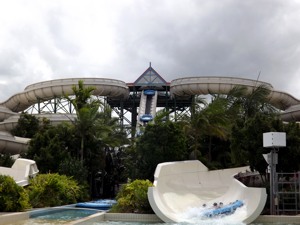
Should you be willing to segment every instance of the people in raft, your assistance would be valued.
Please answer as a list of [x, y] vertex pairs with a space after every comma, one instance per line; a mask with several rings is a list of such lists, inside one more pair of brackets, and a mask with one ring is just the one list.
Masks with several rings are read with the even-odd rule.
[[[218, 208], [222, 208], [223, 207], [223, 203], [221, 201], [219, 204], [215, 202], [214, 204], [213, 202], [213, 208], [217, 209]], [[207, 206], [205, 203], [201, 206], [204, 208]]]
[[214, 206], [212, 207], [217, 209], [218, 208], [222, 208], [223, 207], [223, 203], [221, 201], [218, 205], [216, 202], [212, 205]]

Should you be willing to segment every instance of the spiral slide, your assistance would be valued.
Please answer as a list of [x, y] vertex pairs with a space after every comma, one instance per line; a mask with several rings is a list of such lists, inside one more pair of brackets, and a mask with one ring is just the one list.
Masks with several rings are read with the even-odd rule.
[[[118, 80], [102, 78], [70, 78], [68, 79], [60, 79], [36, 83], [26, 87], [24, 91], [16, 94], [0, 104], [0, 152], [9, 152], [13, 154], [17, 154], [27, 148], [28, 139], [24, 139], [12, 136], [9, 132], [16, 123], [20, 112], [39, 102], [49, 100], [58, 97], [73, 94], [72, 87], [78, 84], [78, 80], [82, 80], [86, 86], [91, 86], [95, 87], [94, 96], [106, 96], [117, 99], [127, 99], [129, 96], [129, 88], [125, 82]], [[262, 84], [269, 88], [271, 91], [269, 98], [271, 104], [282, 110], [281, 116], [284, 121], [291, 121], [300, 120], [300, 101], [287, 93], [274, 90], [271, 84], [254, 80], [240, 78], [226, 77], [187, 77], [173, 80], [170, 85], [170, 92], [173, 97], [177, 96], [181, 97], [185, 96], [207, 94], [227, 94], [234, 86], [238, 85], [247, 87], [249, 91]], [[157, 93], [152, 97], [150, 102], [147, 101], [147, 96], [142, 92], [140, 103], [139, 119], [145, 111], [148, 103], [152, 115], [155, 116]], [[68, 120], [73, 116], [59, 115], [49, 115], [43, 114], [42, 116], [49, 118], [51, 122], [56, 123], [64, 120]]]
[[[249, 79], [228, 77], [189, 77], [185, 78], [180, 78], [172, 81], [170, 87], [170, 91], [173, 96], [188, 96], [195, 95], [218, 94], [227, 94], [236, 86], [246, 86], [249, 92], [260, 85], [263, 85], [271, 91], [269, 95], [269, 100], [272, 105], [277, 108], [282, 110], [286, 110], [293, 106], [298, 105], [298, 109], [300, 109], [300, 101], [289, 94], [281, 91], [274, 90], [271, 84], [264, 82]], [[281, 112], [286, 120], [293, 120], [285, 112]], [[300, 116], [296, 118], [300, 120]]]
[[[124, 99], [129, 97], [129, 91], [126, 83], [118, 80], [99, 78], [71, 78], [69, 79], [61, 79], [37, 83], [26, 87], [24, 91], [14, 95], [4, 102], [0, 103], [0, 128], [0, 152], [7, 152], [13, 154], [18, 154], [27, 149], [28, 139], [13, 136], [9, 133], [15, 126], [19, 118], [19, 113], [18, 113], [39, 102], [49, 100], [58, 97], [73, 94], [72, 87], [78, 84], [78, 80], [82, 80], [86, 86], [91, 86], [96, 87], [92, 95], [107, 96], [113, 98]], [[74, 115], [66, 114], [38, 114], [37, 117], [46, 117], [54, 124], [64, 121], [69, 121], [74, 119]]]
[[[233, 177], [240, 172], [245, 172], [249, 167], [209, 171], [206, 166], [199, 161], [195, 160], [192, 161], [186, 161], [162, 163], [157, 166], [154, 176], [154, 186], [148, 189], [148, 197], [150, 204], [156, 215], [165, 222], [171, 223], [190, 222], [183, 214], [192, 209], [203, 209], [202, 205], [212, 206], [216, 202], [221, 202], [225, 205], [229, 205], [237, 200], [243, 203], [246, 212], [234, 218], [236, 223], [242, 222], [248, 224], [255, 220], [261, 213], [265, 205], [267, 197], [265, 188], [248, 188]], [[202, 219], [212, 219], [210, 218], [199, 218]]]

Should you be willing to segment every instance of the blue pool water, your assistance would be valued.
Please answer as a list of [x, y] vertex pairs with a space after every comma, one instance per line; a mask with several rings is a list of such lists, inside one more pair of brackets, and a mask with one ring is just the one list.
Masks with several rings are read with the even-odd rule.
[[30, 218], [31, 219], [23, 220], [9, 224], [7, 225], [58, 225], [70, 223], [70, 221], [76, 220], [101, 212], [100, 210], [90, 209], [82, 209], [66, 207], [65, 208], [61, 207], [57, 207], [59, 208], [44, 209], [31, 211], [29, 216]]
[[[82, 209], [67, 207], [63, 208], [62, 206], [58, 208], [44, 209], [32, 211], [30, 214], [30, 219], [22, 221], [15, 222], [7, 225], [61, 225], [70, 223], [70, 221], [76, 220], [101, 212], [100, 210], [90, 209]], [[138, 222], [120, 222], [108, 221], [88, 222], [85, 224], [90, 225], [246, 225], [242, 223], [237, 223], [234, 217], [230, 219], [229, 215], [228, 218], [218, 218], [200, 219], [200, 218], [193, 220], [189, 220], [185, 222], [179, 223], [160, 223]], [[293, 225], [288, 223], [282, 224], [284, 223], [271, 223], [269, 224], [265, 223], [257, 224], [259, 223], [254, 223], [250, 225]], [[192, 217], [198, 216], [194, 212], [190, 212], [187, 216], [194, 216]]]
[[30, 217], [30, 218], [34, 218], [50, 220], [76, 220], [81, 218], [86, 217], [99, 212], [98, 210], [83, 209], [63, 208], [53, 208], [55, 209], [42, 210], [38, 210], [31, 212]]

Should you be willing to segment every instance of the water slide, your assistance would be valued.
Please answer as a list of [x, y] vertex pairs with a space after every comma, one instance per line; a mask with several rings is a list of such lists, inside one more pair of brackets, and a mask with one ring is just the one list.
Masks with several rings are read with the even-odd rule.
[[[28, 142], [31, 140], [27, 138], [17, 137], [12, 135], [11, 132], [12, 129], [15, 128], [18, 123], [19, 117], [20, 119], [20, 114], [13, 114], [12, 116], [0, 122], [0, 152], [9, 152], [9, 153], [14, 155], [19, 154], [23, 151], [26, 151], [28, 147]], [[50, 124], [55, 125], [68, 121], [74, 121], [76, 115], [70, 114], [35, 114], [36, 118], [41, 118], [45, 117], [49, 120]]]
[[[222, 218], [232, 216], [236, 213], [239, 215], [234, 217], [234, 223], [242, 222], [248, 224], [252, 222], [259, 216], [263, 209], [267, 200], [267, 196], [265, 188], [249, 188], [234, 178], [235, 175], [241, 172], [249, 171], [249, 167], [244, 167], [229, 169], [209, 171], [207, 167], [199, 161], [195, 160], [187, 161], [162, 163], [157, 166], [154, 176], [154, 186], [148, 189], [148, 197], [150, 204], [156, 215], [165, 222], [169, 223], [190, 222], [192, 218], [186, 215], [189, 212], [197, 211], [193, 216], [198, 215], [198, 220], [210, 220], [213, 218], [206, 217], [204, 212], [199, 218], [200, 211], [206, 212], [215, 203], [222, 202], [224, 206], [231, 204], [237, 200], [243, 202], [242, 213], [234, 212], [230, 215], [222, 215]], [[203, 209], [203, 204], [207, 205]]]
[[[52, 99], [58, 97], [73, 94], [72, 87], [78, 84], [78, 80], [83, 80], [85, 85], [96, 87], [93, 95], [100, 96], [106, 96], [117, 99], [126, 99], [129, 95], [129, 89], [125, 82], [113, 79], [99, 78], [70, 78], [66, 79], [60, 79], [36, 83], [26, 87], [24, 91], [16, 94], [0, 104], [0, 152], [10, 152], [14, 154], [18, 153], [26, 148], [28, 140], [12, 136], [9, 132], [13, 123], [15, 123], [18, 113], [37, 103]], [[300, 121], [300, 101], [292, 96], [284, 92], [274, 90], [271, 84], [259, 81], [241, 78], [223, 77], [188, 77], [177, 79], [172, 81], [170, 87], [171, 96], [183, 96], [207, 94], [227, 94], [234, 86], [239, 85], [248, 87], [249, 91], [262, 84], [269, 88], [271, 91], [269, 98], [271, 103], [278, 108], [282, 110], [281, 116], [284, 121]], [[156, 90], [154, 95], [146, 95], [142, 91], [141, 96], [138, 119], [139, 117], [139, 124], [141, 116], [148, 113], [154, 117], [156, 112], [157, 96], [158, 94]], [[55, 116], [44, 115], [54, 122], [64, 120], [63, 116], [52, 118]]]
[[[139, 120], [138, 124], [142, 126], [144, 125], [144, 122], [142, 121], [146, 121], [148, 122], [150, 118], [149, 116], [151, 116], [151, 118], [154, 118], [156, 113], [156, 110], [158, 93], [157, 91], [151, 90], [141, 91], [140, 106], [139, 104], [138, 122]], [[146, 92], [148, 91], [152, 94], [146, 94], [144, 93]], [[145, 116], [147, 117], [146, 120], [142, 120], [145, 119]]]
[[[62, 97], [66, 95], [72, 95], [73, 93], [72, 86], [78, 85], [78, 81], [82, 80], [85, 86], [91, 86], [96, 87], [92, 95], [99, 96], [106, 96], [119, 99], [126, 99], [129, 95], [129, 90], [125, 82], [113, 79], [97, 78], [70, 78], [68, 79], [60, 79], [37, 83], [27, 86], [24, 91], [16, 94], [0, 104], [0, 152], [8, 152], [12, 154], [19, 154], [21, 151], [26, 150], [29, 139], [19, 138], [21, 137], [15, 137], [10, 134], [11, 129], [16, 125], [19, 117], [19, 112], [20, 112], [37, 103], [52, 99], [58, 97]], [[64, 121], [69, 121], [75, 118], [74, 116], [69, 114], [40, 114], [36, 116], [47, 117], [53, 125]]]
[[149, 109], [150, 114], [153, 115], [154, 118], [156, 114], [157, 98], [158, 98], [158, 93], [156, 90], [154, 96], [151, 97], [151, 99]]
[[[172, 163], [159, 165], [155, 173], [155, 187], [149, 190], [149, 199], [154, 210], [160, 218], [167, 222], [172, 221], [179, 221], [179, 213], [190, 207], [197, 207], [203, 203], [209, 204], [213, 201], [221, 200], [225, 203], [238, 199], [243, 200], [247, 209], [247, 214], [240, 219], [247, 223], [254, 220], [262, 210], [266, 196], [264, 189], [248, 188], [236, 180], [232, 178], [233, 174], [239, 172], [242, 168], [236, 170], [232, 169], [219, 171], [208, 171], [204, 165], [198, 162], [183, 162], [181, 163]], [[31, 105], [58, 97], [73, 94], [72, 87], [78, 84], [78, 80], [83, 80], [86, 86], [92, 86], [96, 88], [93, 95], [106, 96], [117, 99], [126, 99], [129, 95], [129, 91], [127, 86], [124, 82], [117, 80], [98, 78], [69, 78], [42, 82], [30, 85], [22, 92], [16, 94], [0, 104], [0, 148], [0, 152], [10, 152], [14, 155], [26, 148], [28, 140], [12, 136], [9, 132], [16, 122], [18, 113], [26, 109]], [[170, 90], [172, 96], [183, 96], [207, 94], [226, 94], [236, 85], [246, 86], [249, 91], [262, 84], [268, 87], [271, 91], [269, 98], [271, 104], [282, 110], [281, 116], [286, 121], [300, 121], [300, 101], [292, 96], [284, 92], [274, 90], [270, 84], [254, 80], [228, 77], [188, 77], [171, 81]], [[140, 103], [140, 109], [139, 116], [147, 111], [155, 115], [157, 97], [157, 93], [149, 99], [142, 92]], [[59, 116], [51, 120], [59, 122]], [[49, 115], [43, 115], [49, 118], [53, 117]]]
[[14, 163], [11, 168], [5, 167], [0, 167], [0, 174], [3, 175], [11, 176], [19, 186], [25, 186], [29, 184], [29, 180], [37, 175], [39, 171], [35, 162], [35, 161], [27, 159], [19, 158], [14, 162]]
[[139, 108], [138, 119], [138, 123], [139, 125], [143, 125], [143, 121], [142, 123], [141, 119], [144, 114], [146, 114], [146, 107], [147, 99], [147, 95], [144, 94], [144, 91], [142, 91], [141, 94]]
[[249, 92], [258, 86], [263, 85], [270, 90], [269, 99], [270, 103], [277, 108], [282, 110], [286, 110], [291, 107], [295, 105], [300, 105], [300, 101], [291, 95], [287, 93], [280, 91], [274, 90], [271, 84], [264, 82], [249, 79], [228, 77], [189, 77], [177, 79], [172, 81], [170, 87], [170, 91], [172, 96], [188, 96], [195, 95], [218, 94], [227, 94], [233, 87], [237, 86], [243, 86], [247, 87]]

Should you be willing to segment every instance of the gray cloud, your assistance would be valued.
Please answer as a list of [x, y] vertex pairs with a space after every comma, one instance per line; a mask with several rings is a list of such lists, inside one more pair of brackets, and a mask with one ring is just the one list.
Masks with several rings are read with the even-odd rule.
[[125, 0], [121, 2], [88, 0], [64, 2], [58, 1], [43, 1], [43, 5], [37, 1], [33, 1], [27, 6], [25, 1], [20, 1], [22, 7], [16, 10], [18, 17], [12, 15], [3, 11], [12, 11], [16, 5], [12, 3], [0, 10], [0, 44], [0, 62], [0, 74], [1, 94], [0, 99], [4, 100], [14, 93], [22, 91], [29, 84], [45, 80], [69, 77], [108, 77], [132, 82], [147, 69], [150, 61], [152, 65], [166, 80], [170, 81], [179, 77], [196, 76], [230, 76], [257, 79], [259, 72], [261, 81], [269, 82], [277, 89], [286, 91], [300, 98], [300, 93], [296, 84], [300, 82], [299, 71], [300, 49], [300, 30], [298, 26], [300, 19], [300, 4], [294, 1], [266, 0], [249, 1], [229, 0], [222, 1], [212, 0], [199, 1], [195, 0], [181, 1], [177, 0], [153, 1], [135, 1]]

